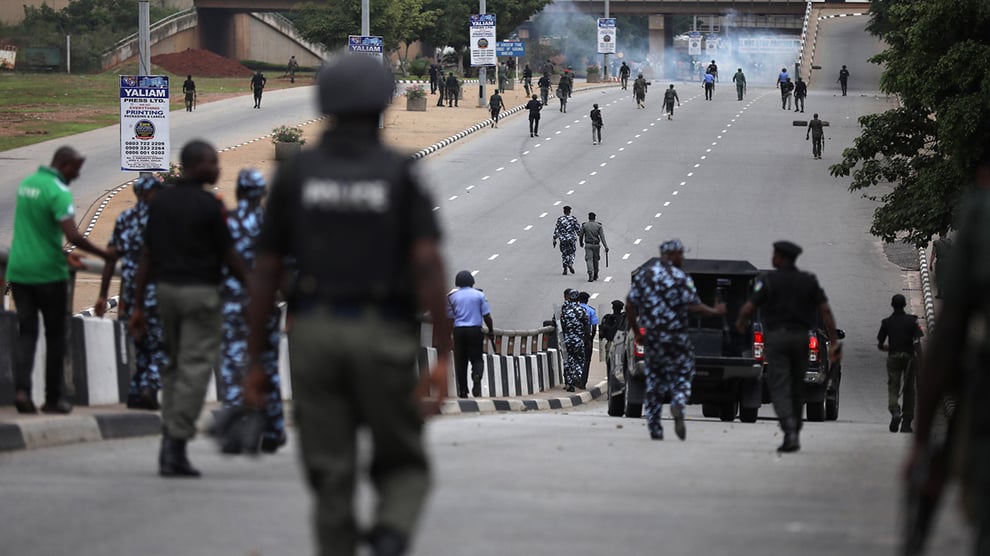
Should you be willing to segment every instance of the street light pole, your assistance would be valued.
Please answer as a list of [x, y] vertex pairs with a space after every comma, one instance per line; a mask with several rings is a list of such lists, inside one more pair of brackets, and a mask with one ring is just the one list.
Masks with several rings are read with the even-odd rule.
[[139, 40], [139, 75], [151, 75], [150, 30], [150, 15], [149, 0], [139, 0], [138, 6], [139, 8], [139, 28], [138, 32]]
[[361, 7], [361, 32], [362, 36], [370, 36], [370, 0], [362, 0]]
[[[608, 64], [608, 53], [603, 53], [603, 75], [606, 81], [609, 77]], [[604, 5], [604, 16], [606, 19], [610, 17], [610, 0], [605, 0]]]
[[[478, 106], [482, 108], [486, 106], [486, 67], [483, 65], [479, 67], [479, 93]], [[479, 14], [486, 14], [486, 0], [479, 0]]]

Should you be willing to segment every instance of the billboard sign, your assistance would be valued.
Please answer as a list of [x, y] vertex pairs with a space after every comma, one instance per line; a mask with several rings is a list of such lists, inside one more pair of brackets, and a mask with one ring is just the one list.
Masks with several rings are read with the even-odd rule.
[[384, 55], [383, 38], [379, 36], [364, 36], [350, 35], [348, 38], [348, 45], [347, 49], [348, 53], [369, 55], [384, 63]]
[[484, 66], [493, 66], [497, 64], [496, 41], [496, 14], [473, 14], [469, 16], [470, 31], [469, 35], [471, 59], [470, 63], [471, 67]]
[[616, 18], [598, 18], [598, 54], [614, 54], [616, 51]]
[[168, 76], [122, 76], [119, 81], [120, 103], [120, 162], [122, 171], [168, 171], [170, 159], [170, 140], [169, 117], [170, 113], [169, 80]]
[[497, 57], [524, 57], [526, 52], [525, 43], [522, 41], [502, 41], [497, 43], [496, 48]]

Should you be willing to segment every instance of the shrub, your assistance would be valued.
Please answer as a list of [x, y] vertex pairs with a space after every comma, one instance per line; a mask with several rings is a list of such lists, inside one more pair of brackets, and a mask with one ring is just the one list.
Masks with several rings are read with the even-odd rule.
[[283, 125], [272, 130], [272, 143], [294, 143], [305, 144], [305, 140], [302, 138], [303, 132], [301, 128]]
[[426, 94], [425, 89], [423, 85], [416, 84], [411, 86], [407, 87], [405, 91], [405, 96], [409, 99], [415, 100], [416, 99], [425, 98]]
[[590, 74], [596, 74], [600, 73], [600, 69], [598, 65], [591, 65], [586, 68], [587, 73]]
[[422, 79], [429, 71], [430, 61], [428, 58], [418, 58], [408, 63], [408, 73]]

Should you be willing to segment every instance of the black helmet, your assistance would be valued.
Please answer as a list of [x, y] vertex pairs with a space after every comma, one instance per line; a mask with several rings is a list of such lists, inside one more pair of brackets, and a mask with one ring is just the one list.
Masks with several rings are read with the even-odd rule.
[[325, 114], [348, 114], [377, 113], [384, 110], [391, 99], [394, 86], [393, 76], [390, 70], [370, 56], [359, 54], [337, 56], [319, 75], [319, 102], [321, 112]]

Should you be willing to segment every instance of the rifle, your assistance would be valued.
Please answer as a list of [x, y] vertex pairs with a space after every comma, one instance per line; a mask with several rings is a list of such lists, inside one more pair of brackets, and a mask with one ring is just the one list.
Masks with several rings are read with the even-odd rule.
[[193, 110], [195, 110], [197, 105], [198, 96], [195, 90], [193, 93], [193, 107], [192, 105]]
[[608, 254], [609, 252], [607, 248], [606, 247], [605, 256], [605, 265], [607, 269], [609, 266], [609, 258]]

